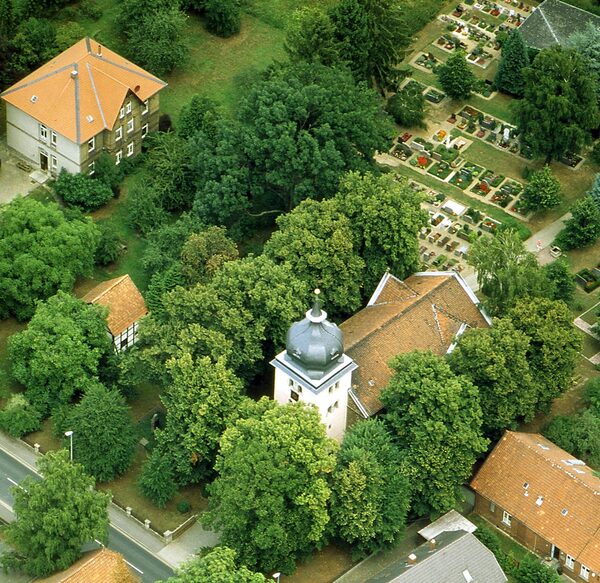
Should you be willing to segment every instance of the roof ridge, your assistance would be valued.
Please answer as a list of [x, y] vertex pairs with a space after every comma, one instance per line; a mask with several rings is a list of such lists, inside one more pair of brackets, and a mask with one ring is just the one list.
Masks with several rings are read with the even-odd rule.
[[105, 129], [109, 129], [106, 123], [106, 120], [99, 97], [96, 87], [90, 64], [86, 62], [85, 64], [89, 76], [97, 106]]
[[557, 43], [560, 44], [560, 42], [551, 25], [547, 18], [542, 9], [544, 3], [542, 3], [538, 8], [538, 10], [547, 26], [552, 35]]
[[[113, 283], [100, 293], [89, 301], [93, 303], [97, 301], [97, 300], [105, 295], [125, 279], [129, 277], [128, 273], [124, 275], [120, 276], [111, 280], [106, 280], [100, 283], [96, 287], [98, 287], [104, 284], [112, 281]], [[93, 291], [93, 288], [89, 291]]]

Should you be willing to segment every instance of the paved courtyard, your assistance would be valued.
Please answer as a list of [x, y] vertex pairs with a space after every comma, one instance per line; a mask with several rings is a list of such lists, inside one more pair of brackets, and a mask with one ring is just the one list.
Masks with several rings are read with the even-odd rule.
[[19, 195], [24, 195], [37, 187], [40, 183], [29, 176], [34, 173], [34, 167], [26, 171], [26, 166], [19, 167], [20, 160], [8, 150], [4, 136], [0, 141], [0, 203], [8, 203]]

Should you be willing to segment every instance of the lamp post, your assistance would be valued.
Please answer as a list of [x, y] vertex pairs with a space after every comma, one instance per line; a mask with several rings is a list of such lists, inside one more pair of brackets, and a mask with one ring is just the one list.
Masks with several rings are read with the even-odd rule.
[[278, 583], [280, 582], [280, 579], [281, 573], [279, 572], [272, 574], [272, 578]]
[[75, 433], [71, 430], [65, 432], [65, 436], [69, 437], [70, 439], [70, 460], [72, 463], [73, 459], [73, 433]]

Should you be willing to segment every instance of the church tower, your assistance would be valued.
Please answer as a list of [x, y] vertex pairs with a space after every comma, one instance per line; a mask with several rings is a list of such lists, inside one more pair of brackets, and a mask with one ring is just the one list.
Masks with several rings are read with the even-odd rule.
[[349, 391], [351, 387], [352, 371], [358, 367], [351, 358], [344, 354], [342, 331], [334, 324], [327, 320], [327, 313], [321, 309], [319, 299], [319, 290], [315, 290], [315, 301], [312, 309], [307, 312], [304, 319], [292, 325], [287, 333], [286, 348], [270, 362], [275, 367], [274, 398], [280, 405], [298, 401], [315, 405], [319, 411], [328, 436], [341, 441], [345, 432]]

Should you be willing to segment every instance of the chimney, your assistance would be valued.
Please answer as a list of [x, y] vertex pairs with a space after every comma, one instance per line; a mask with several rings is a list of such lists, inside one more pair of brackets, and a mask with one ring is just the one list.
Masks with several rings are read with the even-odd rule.
[[78, 75], [78, 71], [75, 69], [73, 69], [70, 74], [70, 75], [72, 79], [76, 79]]
[[413, 553], [411, 553], [408, 557], [408, 563], [409, 565], [413, 565], [416, 564], [417, 560], [417, 556]]
[[434, 550], [436, 547], [436, 545], [437, 543], [435, 538], [433, 538], [429, 540], [429, 548], [430, 550]]
[[100, 44], [98, 44], [97, 49], [97, 56], [102, 56], [102, 48]]

